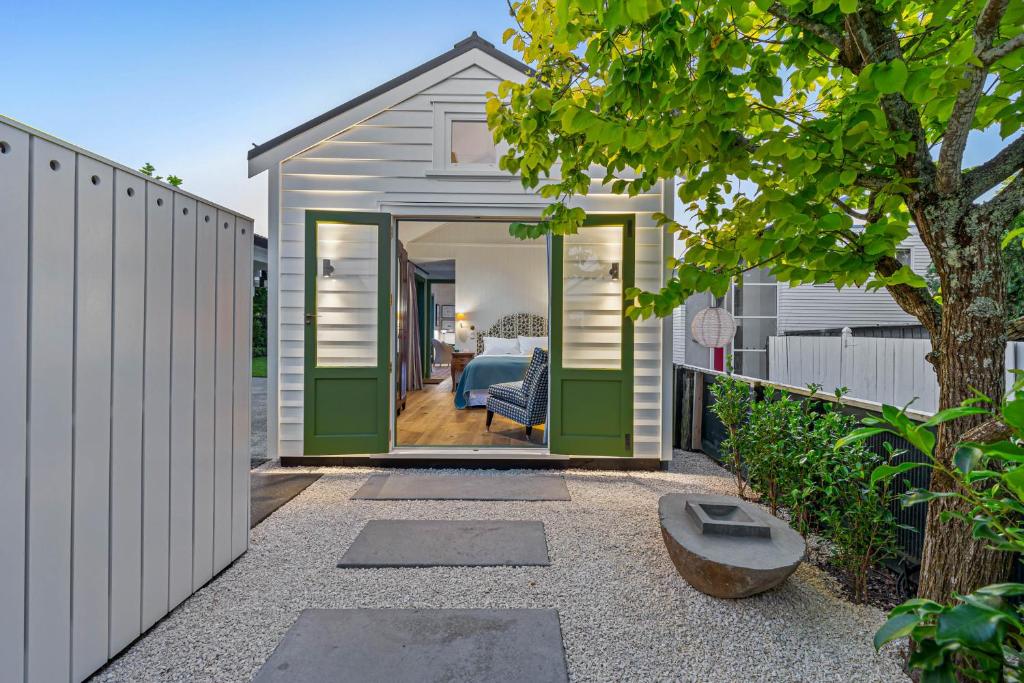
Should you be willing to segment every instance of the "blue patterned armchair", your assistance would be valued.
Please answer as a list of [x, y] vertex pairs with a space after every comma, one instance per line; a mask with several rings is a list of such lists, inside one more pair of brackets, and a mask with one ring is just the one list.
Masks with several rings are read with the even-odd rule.
[[548, 400], [548, 352], [539, 348], [535, 348], [523, 380], [519, 382], [502, 383], [491, 385], [488, 389], [486, 426], [489, 431], [495, 413], [525, 426], [527, 438], [531, 434], [533, 426], [545, 423]]

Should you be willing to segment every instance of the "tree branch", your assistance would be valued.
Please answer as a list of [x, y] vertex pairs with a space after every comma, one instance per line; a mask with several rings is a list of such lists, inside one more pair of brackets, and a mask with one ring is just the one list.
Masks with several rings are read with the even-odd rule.
[[991, 47], [980, 54], [979, 58], [985, 66], [990, 66], [994, 63], [1017, 49], [1024, 47], [1024, 34], [1020, 34], [1012, 38], [997, 46]]
[[991, 159], [980, 166], [974, 168], [963, 175], [962, 183], [963, 191], [968, 200], [972, 200], [998, 185], [1014, 174], [1024, 169], [1024, 134], [1005, 147]]
[[839, 198], [834, 196], [830, 199], [835, 205], [847, 214], [854, 218], [862, 220], [868, 220], [868, 216], [867, 212], [858, 211]]
[[985, 213], [994, 224], [1004, 226], [1008, 225], [1020, 214], [1024, 211], [1024, 171], [1017, 174], [994, 198], [981, 205], [980, 209]]
[[842, 51], [844, 46], [842, 35], [826, 25], [802, 15], [791, 13], [788, 8], [777, 2], [768, 7], [768, 12], [782, 21], [802, 29], [826, 41]]
[[999, 419], [991, 419], [970, 429], [961, 435], [958, 442], [962, 443], [969, 442], [987, 444], [1005, 440], [1012, 436], [1012, 432], [1009, 427]]
[[1011, 321], [1007, 325], [1007, 333], [1008, 341], [1024, 341], [1024, 316]]
[[[941, 321], [941, 308], [932, 297], [926, 289], [913, 287], [905, 284], [898, 285], [886, 285], [886, 289], [901, 308], [918, 319], [928, 331], [934, 344], [936, 340], [940, 339]], [[891, 256], [884, 256], [876, 262], [876, 271], [883, 276], [887, 277], [892, 275], [904, 265]]]
[[[950, 195], [958, 189], [961, 181], [961, 167], [967, 140], [983, 90], [988, 68], [983, 62], [981, 66], [969, 65], [964, 74], [967, 84], [959, 91], [943, 137], [937, 167], [937, 185], [940, 193]], [[990, 47], [998, 32], [1000, 21], [1010, 0], [988, 0], [981, 12], [974, 30], [974, 56], [979, 58]]]

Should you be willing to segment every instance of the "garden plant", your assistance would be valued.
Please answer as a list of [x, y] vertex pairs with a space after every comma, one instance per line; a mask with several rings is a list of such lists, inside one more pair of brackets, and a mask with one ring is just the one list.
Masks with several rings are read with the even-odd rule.
[[[925, 423], [915, 423], [903, 411], [887, 405], [882, 418], [871, 419], [839, 444], [841, 448], [881, 432], [892, 432], [911, 442], [926, 456], [926, 460], [878, 466], [870, 477], [873, 483], [889, 480], [916, 467], [930, 467], [933, 475], [939, 472], [956, 483], [953, 491], [912, 490], [905, 497], [905, 505], [931, 503], [942, 498], [956, 498], [959, 505], [946, 511], [942, 521], [957, 519], [972, 528], [974, 536], [997, 552], [1019, 559], [1024, 547], [1024, 381], [1019, 380], [1001, 404], [992, 405], [990, 399], [980, 395], [958, 407], [941, 411]], [[997, 682], [1021, 680], [1021, 655], [1024, 644], [1024, 583], [999, 583], [982, 587], [965, 594], [955, 593], [951, 601], [942, 602], [921, 598], [910, 600], [892, 610], [886, 624], [875, 635], [876, 648], [903, 637], [909, 637], [914, 645], [908, 661], [909, 667], [920, 673], [922, 681], [953, 681], [963, 679]], [[961, 442], [950, 465], [936, 454], [936, 440], [931, 429], [940, 424], [964, 418], [969, 415], [984, 415], [1006, 426], [1008, 437], [994, 442]]]

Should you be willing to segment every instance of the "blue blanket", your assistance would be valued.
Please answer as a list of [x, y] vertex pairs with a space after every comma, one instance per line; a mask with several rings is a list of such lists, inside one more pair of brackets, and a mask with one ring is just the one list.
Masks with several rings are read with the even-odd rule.
[[469, 392], [477, 390], [486, 389], [493, 384], [508, 382], [519, 381], [524, 378], [530, 358], [523, 356], [497, 355], [493, 356], [478, 356], [473, 358], [464, 369], [457, 386], [454, 404], [457, 409], [463, 409], [467, 407]]

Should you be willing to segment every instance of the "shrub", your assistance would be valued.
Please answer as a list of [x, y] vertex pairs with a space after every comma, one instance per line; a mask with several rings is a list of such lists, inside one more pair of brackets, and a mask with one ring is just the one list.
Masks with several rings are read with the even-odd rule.
[[724, 425], [730, 436], [722, 443], [728, 454], [728, 464], [735, 476], [738, 495], [742, 498], [745, 494], [745, 481], [743, 471], [743, 463], [739, 448], [741, 442], [738, 432], [741, 424], [746, 420], [751, 405], [750, 385], [730, 375], [717, 377], [709, 389], [715, 400], [710, 409]]
[[[872, 473], [872, 482], [891, 479], [915, 467], [926, 466], [952, 477], [958, 484], [952, 492], [938, 493], [922, 490], [909, 491], [904, 500], [905, 505], [919, 504], [943, 496], [954, 496], [967, 503], [968, 513], [950, 511], [951, 515], [972, 524], [975, 537], [986, 539], [996, 549], [1017, 554], [1024, 552], [1024, 436], [1024, 376], [1020, 376], [1001, 406], [983, 408], [976, 404], [989, 400], [982, 398], [939, 412], [924, 424], [915, 424], [900, 410], [886, 405], [882, 419], [865, 419], [867, 426], [852, 433], [844, 443], [856, 442], [883, 431], [898, 434], [912, 443], [929, 458], [926, 463], [883, 464]], [[901, 637], [909, 637], [915, 645], [907, 663], [911, 669], [922, 672], [921, 680], [953, 681], [959, 678], [983, 681], [1016, 681], [1021, 679], [1021, 657], [1024, 650], [1024, 605], [1011, 599], [1024, 595], [1024, 584], [1008, 583], [985, 586], [967, 595], [955, 594], [952, 605], [921, 599], [910, 600], [892, 610], [886, 623], [875, 635], [875, 644], [878, 648]], [[951, 464], [939, 460], [934, 453], [935, 438], [928, 428], [965, 415], [990, 413], [996, 425], [1004, 425], [1008, 434], [993, 443], [960, 443]]]

